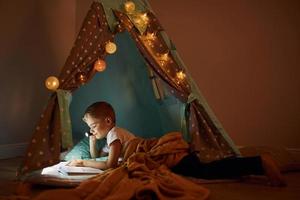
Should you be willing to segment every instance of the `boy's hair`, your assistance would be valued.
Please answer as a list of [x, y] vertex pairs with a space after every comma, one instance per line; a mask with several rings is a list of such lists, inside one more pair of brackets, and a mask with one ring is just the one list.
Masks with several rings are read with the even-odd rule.
[[114, 109], [113, 108], [109, 103], [105, 102], [96, 102], [87, 107], [87, 108], [84, 115], [85, 117], [87, 114], [94, 118], [101, 118], [103, 119], [109, 116], [114, 124], [116, 122]]

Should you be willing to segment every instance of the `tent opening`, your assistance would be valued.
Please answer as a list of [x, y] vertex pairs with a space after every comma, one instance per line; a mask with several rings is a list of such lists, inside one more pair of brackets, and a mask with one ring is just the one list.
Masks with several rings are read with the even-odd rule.
[[118, 47], [118, 51], [114, 54], [110, 55], [106, 57], [107, 68], [104, 72], [96, 74], [91, 81], [74, 91], [72, 95], [72, 101], [70, 107], [70, 113], [72, 125], [73, 141], [79, 141], [83, 137], [88, 128], [82, 120], [85, 109], [91, 104], [97, 101], [108, 101], [114, 108], [116, 113], [117, 121], [116, 125], [127, 129], [136, 135], [146, 138], [153, 137], [158, 137], [167, 132], [174, 131], [181, 131], [181, 119], [180, 112], [185, 105], [167, 91], [165, 84], [161, 81], [160, 82], [165, 95], [160, 100], [155, 96], [154, 89], [151, 80], [149, 69], [143, 57], [138, 50], [135, 43], [127, 32], [116, 34], [115, 42]]

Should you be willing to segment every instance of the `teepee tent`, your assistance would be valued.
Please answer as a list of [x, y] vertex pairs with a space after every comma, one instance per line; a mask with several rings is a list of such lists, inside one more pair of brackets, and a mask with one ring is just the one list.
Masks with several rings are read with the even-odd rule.
[[[233, 143], [209, 107], [178, 54], [174, 45], [165, 32], [146, 0], [99, 0], [93, 2], [88, 12], [74, 45], [58, 78], [59, 88], [52, 93], [34, 131], [23, 162], [18, 173], [21, 175], [59, 162], [61, 150], [72, 148], [72, 127], [69, 109], [72, 97], [75, 91], [89, 84], [92, 80], [105, 66], [105, 60], [117, 50], [118, 46], [114, 43], [118, 35], [125, 33], [132, 40], [143, 59], [150, 75], [148, 80], [152, 85], [156, 100], [164, 97], [162, 86], [158, 83], [161, 81], [168, 92], [181, 102], [180, 121], [181, 130], [191, 146], [191, 151], [195, 151], [200, 159], [204, 162], [208, 162], [231, 156], [235, 156], [239, 154]], [[112, 59], [118, 59], [117, 55]]]

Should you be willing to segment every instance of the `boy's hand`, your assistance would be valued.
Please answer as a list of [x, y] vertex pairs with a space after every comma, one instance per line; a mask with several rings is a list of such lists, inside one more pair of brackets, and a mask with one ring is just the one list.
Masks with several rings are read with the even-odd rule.
[[94, 135], [90, 135], [92, 136], [89, 136], [89, 140], [91, 144], [92, 143], [95, 144], [97, 139], [96, 138]]
[[71, 166], [75, 166], [80, 167], [84, 166], [83, 161], [84, 160], [78, 159], [74, 160], [71, 161], [71, 162], [66, 165]]

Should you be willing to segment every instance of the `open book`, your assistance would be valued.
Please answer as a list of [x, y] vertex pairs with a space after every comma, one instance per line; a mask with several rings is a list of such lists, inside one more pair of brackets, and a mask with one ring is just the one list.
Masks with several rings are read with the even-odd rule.
[[99, 169], [88, 167], [80, 167], [70, 166], [66, 165], [70, 162], [61, 162], [57, 164], [49, 167], [47, 167], [42, 170], [42, 175], [63, 175], [67, 176], [72, 175], [93, 175], [98, 174], [103, 172], [104, 171]]

